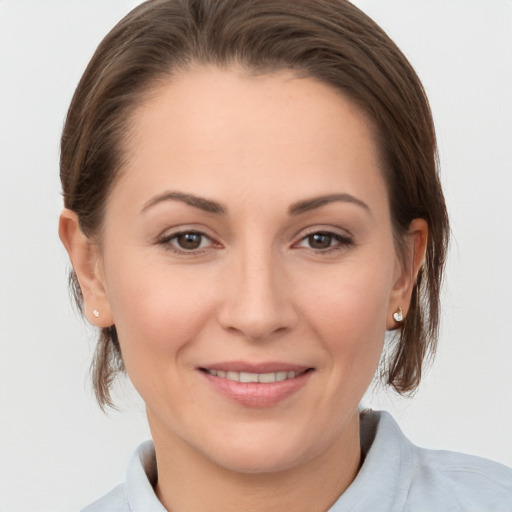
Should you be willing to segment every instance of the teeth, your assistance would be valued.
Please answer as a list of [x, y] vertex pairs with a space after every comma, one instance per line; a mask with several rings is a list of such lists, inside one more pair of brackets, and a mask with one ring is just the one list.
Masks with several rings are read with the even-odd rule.
[[258, 382], [258, 374], [245, 372], [240, 372], [240, 379], [239, 377], [240, 382], [245, 383], [254, 382]]
[[263, 374], [259, 374], [258, 377], [258, 382], [263, 383], [268, 383], [275, 382], [276, 380], [276, 374], [274, 373], [267, 373]]
[[282, 371], [271, 373], [260, 373], [240, 372], [216, 370], [206, 370], [208, 374], [219, 377], [244, 383], [270, 383], [282, 381], [295, 378], [300, 372], [290, 371]]

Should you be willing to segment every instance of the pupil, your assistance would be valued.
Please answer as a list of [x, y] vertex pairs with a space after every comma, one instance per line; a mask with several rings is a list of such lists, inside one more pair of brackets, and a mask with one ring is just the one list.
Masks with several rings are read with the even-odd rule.
[[310, 247], [317, 249], [324, 249], [330, 247], [332, 239], [331, 235], [319, 233], [315, 233], [317, 234], [310, 235], [309, 239]]
[[181, 247], [185, 249], [196, 249], [200, 246], [201, 242], [201, 235], [197, 233], [185, 233], [178, 236], [178, 242]]

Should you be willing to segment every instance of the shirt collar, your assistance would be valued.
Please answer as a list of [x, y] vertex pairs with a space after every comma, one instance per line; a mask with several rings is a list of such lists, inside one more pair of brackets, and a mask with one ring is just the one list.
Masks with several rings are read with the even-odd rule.
[[130, 460], [127, 471], [126, 482], [126, 488], [127, 498], [130, 510], [136, 512], [166, 512], [166, 510], [156, 496], [153, 486], [156, 485], [157, 477], [157, 470], [154, 446], [152, 441], [146, 441], [140, 445]]
[[356, 478], [331, 508], [328, 512], [345, 512], [357, 510], [359, 512], [388, 512], [394, 510], [402, 510], [405, 503], [410, 485], [410, 465], [412, 457], [412, 445], [403, 434], [391, 416], [385, 412], [366, 411], [361, 413], [361, 433], [362, 451], [365, 456], [364, 462]]

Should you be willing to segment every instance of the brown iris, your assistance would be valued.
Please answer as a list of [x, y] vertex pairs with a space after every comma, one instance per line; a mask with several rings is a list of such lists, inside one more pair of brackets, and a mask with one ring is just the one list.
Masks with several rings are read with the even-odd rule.
[[307, 237], [310, 247], [314, 249], [326, 249], [330, 247], [332, 243], [333, 235], [326, 233], [315, 233]]
[[181, 249], [192, 250], [199, 248], [201, 244], [203, 235], [201, 233], [193, 232], [185, 232], [187, 233], [182, 233], [176, 236], [176, 240]]

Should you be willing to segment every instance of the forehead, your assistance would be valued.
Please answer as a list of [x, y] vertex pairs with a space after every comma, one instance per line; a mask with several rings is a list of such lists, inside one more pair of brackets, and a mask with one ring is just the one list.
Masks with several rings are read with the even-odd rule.
[[251, 75], [240, 69], [220, 69], [213, 67], [204, 67], [180, 73], [154, 90], [131, 117], [123, 181], [130, 183], [141, 193], [151, 194], [169, 188], [193, 187], [193, 192], [207, 196], [228, 194], [235, 189], [241, 194], [257, 193], [263, 195], [278, 187], [282, 197], [293, 203], [294, 195], [309, 196], [316, 193], [332, 192], [332, 187], [342, 187], [344, 193], [382, 192], [385, 188], [378, 163], [377, 151], [370, 124], [356, 106], [335, 89], [312, 78], [298, 78], [289, 70], [267, 75]]

